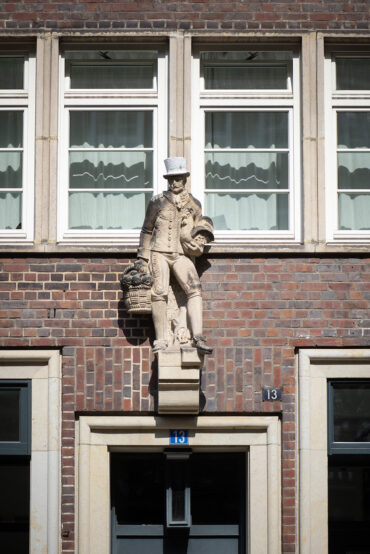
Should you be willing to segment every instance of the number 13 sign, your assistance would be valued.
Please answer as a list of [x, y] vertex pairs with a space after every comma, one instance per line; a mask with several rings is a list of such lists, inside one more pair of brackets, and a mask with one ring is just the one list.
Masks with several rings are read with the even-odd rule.
[[176, 430], [170, 430], [169, 444], [174, 445], [189, 445], [188, 430], [178, 429]]

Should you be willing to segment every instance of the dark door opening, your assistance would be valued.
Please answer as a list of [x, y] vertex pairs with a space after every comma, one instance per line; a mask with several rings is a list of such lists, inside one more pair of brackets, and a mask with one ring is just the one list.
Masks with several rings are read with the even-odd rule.
[[[245, 550], [245, 514], [246, 462], [244, 453], [192, 453], [182, 465], [187, 488], [190, 492], [190, 517], [188, 525], [169, 527], [166, 503], [169, 478], [169, 468], [164, 454], [132, 454], [112, 453], [111, 458], [112, 554], [242, 554]], [[182, 498], [177, 491], [175, 498]]]

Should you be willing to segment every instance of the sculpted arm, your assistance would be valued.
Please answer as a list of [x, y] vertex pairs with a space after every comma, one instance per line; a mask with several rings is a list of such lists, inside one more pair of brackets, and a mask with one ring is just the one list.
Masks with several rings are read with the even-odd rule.
[[139, 246], [137, 254], [138, 259], [136, 263], [137, 269], [143, 273], [149, 273], [148, 262], [150, 258], [150, 247], [152, 235], [158, 213], [159, 209], [159, 203], [157, 199], [153, 198], [149, 203], [141, 231], [140, 235]]

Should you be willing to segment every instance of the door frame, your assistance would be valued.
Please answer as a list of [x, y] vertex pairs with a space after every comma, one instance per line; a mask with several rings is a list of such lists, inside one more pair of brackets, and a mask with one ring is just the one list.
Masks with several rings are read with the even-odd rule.
[[160, 451], [169, 446], [170, 429], [187, 429], [189, 433], [189, 448], [219, 451], [245, 450], [247, 454], [247, 486], [248, 494], [246, 510], [247, 516], [246, 527], [248, 540], [246, 549], [247, 553], [276, 554], [281, 551], [281, 432], [280, 419], [276, 416], [168, 417], [140, 416], [81, 416], [76, 423], [76, 442], [78, 487], [77, 494], [76, 528], [78, 532], [77, 542], [79, 554], [110, 554], [110, 451]]

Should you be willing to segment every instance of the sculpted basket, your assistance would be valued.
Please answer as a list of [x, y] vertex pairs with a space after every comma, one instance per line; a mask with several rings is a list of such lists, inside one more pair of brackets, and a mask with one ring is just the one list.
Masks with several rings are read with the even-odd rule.
[[151, 287], [154, 279], [149, 274], [145, 274], [138, 272], [133, 264], [125, 270], [120, 281], [123, 292], [123, 296], [126, 307], [129, 313], [143, 314], [147, 314], [151, 313]]

